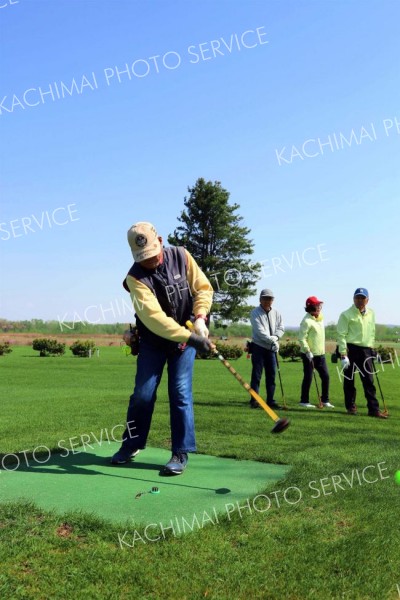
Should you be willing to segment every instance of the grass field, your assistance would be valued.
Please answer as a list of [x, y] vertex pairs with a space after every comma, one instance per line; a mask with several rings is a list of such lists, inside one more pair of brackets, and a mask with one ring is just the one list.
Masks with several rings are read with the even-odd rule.
[[[200, 530], [179, 538], [169, 533], [164, 540], [121, 547], [117, 536], [125, 531], [120, 527], [79, 512], [61, 516], [45, 513], [30, 503], [0, 504], [0, 599], [117, 599], [129, 596], [146, 599], [224, 598], [309, 599], [329, 598], [380, 599], [400, 597], [400, 547], [399, 524], [400, 488], [394, 481], [394, 472], [399, 469], [400, 411], [400, 365], [387, 366], [379, 376], [391, 416], [386, 422], [368, 418], [359, 382], [358, 417], [345, 415], [341, 387], [334, 365], [330, 364], [331, 378], [331, 400], [336, 407], [335, 411], [303, 411], [297, 407], [302, 370], [300, 363], [281, 363], [282, 377], [290, 411], [291, 427], [280, 436], [270, 435], [271, 422], [262, 410], [249, 410], [247, 394], [218, 361], [196, 361], [194, 382], [197, 441], [199, 453], [293, 465], [288, 477], [272, 490], [264, 490], [271, 500], [271, 509], [259, 513], [252, 505]], [[100, 358], [80, 359], [69, 355], [59, 358], [41, 358], [29, 347], [19, 346], [9, 355], [0, 358], [0, 385], [2, 401], [0, 424], [0, 459], [9, 453], [30, 452], [41, 444], [56, 450], [58, 441], [111, 429], [124, 420], [135, 371], [135, 358], [125, 356], [118, 347], [101, 347]], [[168, 405], [165, 379], [161, 384], [149, 441], [150, 445], [169, 449]], [[243, 357], [233, 365], [249, 381], [251, 363]], [[289, 487], [300, 489], [299, 501], [292, 505], [293, 491], [284, 497]]]

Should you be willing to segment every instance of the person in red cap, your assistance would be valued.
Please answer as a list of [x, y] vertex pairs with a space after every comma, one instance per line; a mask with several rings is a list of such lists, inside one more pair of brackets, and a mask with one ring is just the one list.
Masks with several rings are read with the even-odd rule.
[[315, 408], [315, 405], [309, 402], [309, 393], [312, 381], [314, 368], [316, 369], [321, 379], [322, 389], [322, 393], [321, 400], [324, 407], [331, 408], [335, 408], [329, 401], [329, 374], [325, 357], [325, 332], [323, 318], [321, 311], [323, 302], [315, 296], [307, 298], [305, 308], [306, 314], [300, 324], [299, 339], [301, 350], [301, 356], [303, 364], [303, 379], [301, 389], [301, 395], [300, 406], [307, 408]]

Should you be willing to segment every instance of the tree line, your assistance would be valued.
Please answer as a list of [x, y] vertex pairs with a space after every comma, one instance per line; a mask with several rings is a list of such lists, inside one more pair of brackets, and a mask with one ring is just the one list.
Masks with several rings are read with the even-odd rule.
[[[52, 335], [64, 335], [60, 328], [60, 324], [58, 320], [50, 320], [46, 321], [41, 319], [37, 319], [18, 321], [12, 321], [4, 319], [0, 319], [0, 332], [5, 333], [44, 333]], [[110, 335], [117, 334], [122, 334], [126, 329], [126, 323], [104, 324], [95, 324], [79, 321], [77, 322], [64, 322], [66, 326], [72, 328], [66, 330], [65, 333], [74, 335], [78, 333]]]
[[[40, 319], [36, 319], [20, 321], [13, 321], [4, 319], [0, 319], [0, 333], [41, 333], [49, 335], [67, 335], [82, 333], [98, 335], [122, 335], [127, 326], [126, 323], [104, 324], [85, 324], [81, 322], [71, 323], [67, 323], [73, 330], [63, 333], [61, 332], [59, 322], [54, 320], [45, 321]], [[224, 326], [223, 332], [212, 323], [210, 330], [212, 335], [232, 337], [251, 337], [252, 330], [250, 324], [240, 323], [234, 323]], [[397, 342], [400, 338], [400, 327], [376, 324], [376, 339], [380, 341], [393, 342]], [[330, 341], [336, 341], [336, 324], [331, 323], [325, 327], [326, 339]], [[284, 338], [297, 338], [298, 330], [288, 328], [285, 332]]]

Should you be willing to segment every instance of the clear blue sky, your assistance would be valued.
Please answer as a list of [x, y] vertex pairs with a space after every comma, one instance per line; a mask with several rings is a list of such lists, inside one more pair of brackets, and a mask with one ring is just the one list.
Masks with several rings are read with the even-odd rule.
[[[297, 326], [303, 316], [306, 296], [317, 295], [323, 300], [326, 322], [336, 321], [340, 312], [350, 306], [355, 287], [364, 286], [370, 289], [370, 302], [380, 323], [400, 324], [397, 306], [399, 291], [400, 136], [399, 35], [400, 5], [399, 1], [208, 0], [110, 0], [0, 0], [1, 51], [1, 207], [0, 218], [1, 286], [0, 316], [9, 319], [84, 319], [101, 322], [130, 321], [122, 302], [128, 299], [120, 284], [132, 262], [125, 231], [137, 220], [152, 221], [164, 238], [175, 229], [187, 190], [200, 177], [221, 182], [236, 203], [255, 244], [254, 260], [264, 261], [264, 275], [257, 288], [272, 287], [286, 324]], [[131, 73], [116, 74], [128, 65]]]

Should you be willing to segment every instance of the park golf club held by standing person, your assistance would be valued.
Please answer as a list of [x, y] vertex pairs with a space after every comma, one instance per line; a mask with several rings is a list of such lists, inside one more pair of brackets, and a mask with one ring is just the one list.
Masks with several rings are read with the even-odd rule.
[[347, 413], [353, 415], [357, 414], [356, 400], [355, 373], [359, 372], [367, 402], [369, 416], [386, 419], [387, 415], [381, 412], [379, 408], [379, 403], [376, 396], [376, 390], [373, 380], [374, 367], [373, 360], [375, 354], [373, 349], [375, 342], [375, 315], [373, 310], [367, 307], [369, 296], [367, 288], [357, 288], [354, 293], [352, 306], [340, 314], [337, 326], [337, 334], [338, 350], [341, 357], [344, 397]]
[[[279, 350], [279, 340], [284, 333], [284, 327], [280, 313], [272, 307], [274, 295], [271, 289], [263, 289], [260, 294], [260, 305], [251, 311], [250, 318], [252, 329], [252, 351], [251, 355], [252, 359], [252, 365], [251, 386], [258, 394], [263, 371], [265, 369], [266, 391], [266, 401], [269, 406], [274, 409], [282, 408], [276, 403], [274, 398], [275, 388], [275, 379], [277, 364], [277, 359], [276, 355]], [[259, 408], [256, 400], [250, 399], [250, 408]]]
[[301, 387], [301, 395], [300, 406], [307, 408], [315, 408], [315, 404], [310, 404], [309, 399], [309, 394], [313, 376], [314, 369], [317, 371], [321, 379], [322, 389], [321, 401], [323, 407], [330, 408], [335, 408], [329, 401], [329, 374], [325, 357], [325, 331], [323, 317], [321, 310], [323, 302], [315, 296], [310, 296], [306, 301], [305, 311], [307, 313], [301, 321], [299, 332], [299, 339], [301, 354], [303, 365], [303, 379]]
[[[127, 427], [120, 450], [110, 459], [113, 465], [128, 463], [140, 450], [145, 448], [150, 427], [158, 388], [165, 365], [168, 364], [168, 390], [170, 410], [171, 444], [172, 456], [164, 468], [163, 474], [177, 475], [183, 473], [188, 461], [188, 453], [196, 451], [192, 391], [192, 377], [196, 351], [206, 353], [216, 348], [208, 338], [208, 330], [205, 322], [211, 306], [213, 294], [212, 286], [191, 255], [182, 247], [163, 248], [162, 241], [153, 225], [147, 222], [138, 222], [128, 230], [128, 241], [135, 261], [124, 281], [124, 288], [130, 292], [134, 306], [139, 338], [139, 349], [134, 390], [131, 396], [127, 414]], [[193, 333], [185, 327], [185, 322], [195, 315]], [[128, 430], [131, 421], [135, 425]], [[135, 436], [129, 435], [133, 429]]]

